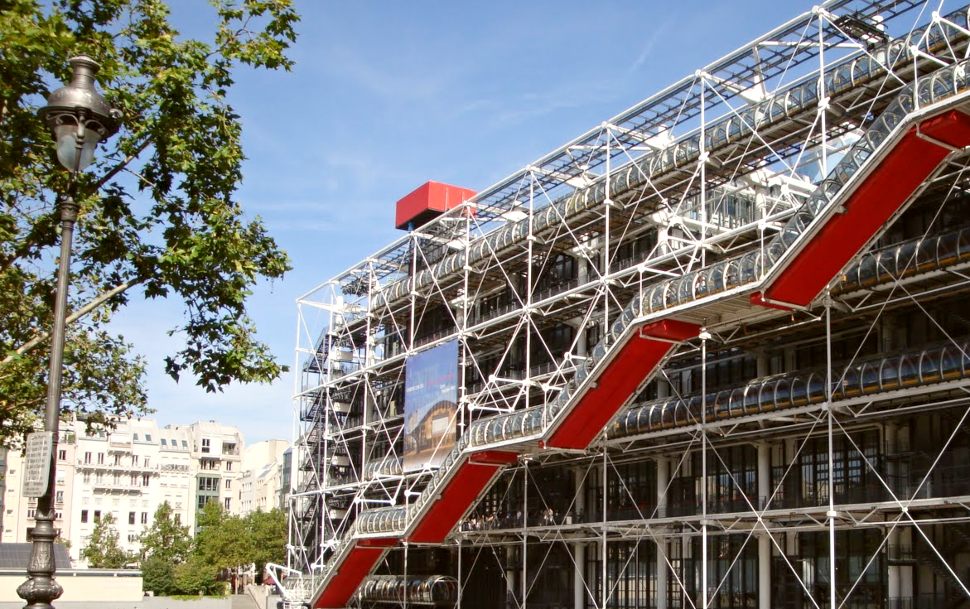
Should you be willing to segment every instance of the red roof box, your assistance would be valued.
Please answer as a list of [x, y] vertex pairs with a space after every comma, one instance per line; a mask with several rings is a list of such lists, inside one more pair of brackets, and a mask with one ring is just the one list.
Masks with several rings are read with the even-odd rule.
[[446, 211], [451, 209], [468, 200], [476, 194], [473, 190], [433, 181], [429, 181], [416, 189], [401, 199], [396, 204], [396, 211], [395, 224], [397, 229], [416, 228], [424, 224]]

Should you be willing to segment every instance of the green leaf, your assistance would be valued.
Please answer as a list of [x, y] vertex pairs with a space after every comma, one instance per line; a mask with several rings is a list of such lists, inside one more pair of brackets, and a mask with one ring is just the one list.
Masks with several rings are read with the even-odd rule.
[[248, 219], [236, 197], [242, 174], [241, 121], [230, 103], [235, 76], [240, 69], [289, 69], [292, 63], [285, 53], [296, 39], [297, 16], [289, 0], [217, 1], [211, 36], [192, 39], [181, 35], [169, 20], [169, 8], [162, 0], [102, 0], [98, 2], [3, 0], [0, 20], [5, 45], [0, 59], [0, 223], [0, 349], [9, 354], [28, 344], [38, 343], [21, 355], [6, 358], [0, 370], [0, 406], [6, 414], [0, 444], [11, 444], [31, 427], [44, 402], [48, 343], [35, 340], [49, 333], [59, 229], [56, 193], [66, 192], [68, 176], [56, 166], [50, 135], [35, 111], [52, 87], [69, 76], [67, 58], [83, 51], [102, 63], [98, 79], [107, 100], [124, 113], [121, 131], [99, 147], [97, 164], [78, 179], [77, 190], [81, 212], [76, 231], [69, 307], [76, 309], [121, 285], [127, 286], [69, 329], [64, 407], [102, 420], [149, 412], [143, 386], [144, 362], [125, 341], [106, 330], [112, 314], [134, 297], [174, 299], [184, 305], [186, 322], [170, 331], [185, 338], [184, 346], [166, 358], [166, 371], [177, 379], [189, 374], [208, 391], [217, 391], [230, 382], [270, 382], [286, 370], [258, 337], [247, 314], [246, 301], [257, 281], [282, 277], [291, 264], [259, 219]]

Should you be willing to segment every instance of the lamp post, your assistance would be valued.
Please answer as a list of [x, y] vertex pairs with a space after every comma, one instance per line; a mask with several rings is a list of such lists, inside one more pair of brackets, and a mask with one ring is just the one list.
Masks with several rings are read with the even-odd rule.
[[[53, 547], [56, 535], [54, 527], [57, 441], [60, 411], [66, 313], [73, 231], [79, 208], [75, 198], [77, 174], [92, 162], [97, 144], [115, 133], [120, 125], [120, 111], [110, 108], [96, 89], [95, 78], [99, 65], [89, 57], [79, 56], [70, 60], [73, 72], [70, 83], [52, 93], [39, 113], [50, 129], [56, 142], [56, 153], [59, 163], [71, 173], [68, 192], [58, 198], [61, 227], [61, 245], [57, 277], [50, 357], [49, 378], [44, 430], [28, 438], [28, 469], [25, 473], [25, 488], [29, 482], [31, 490], [25, 490], [25, 495], [38, 497], [30, 558], [27, 568], [28, 579], [18, 587], [17, 594], [27, 602], [26, 609], [47, 609], [64, 591], [54, 580], [55, 565]], [[32, 453], [32, 448], [43, 448]]]

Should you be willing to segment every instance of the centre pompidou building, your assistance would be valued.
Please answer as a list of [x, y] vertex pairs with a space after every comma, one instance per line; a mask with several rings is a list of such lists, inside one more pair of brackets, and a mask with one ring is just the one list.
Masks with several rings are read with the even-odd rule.
[[290, 511], [289, 565], [277, 569], [289, 604], [328, 608], [438, 605], [477, 609], [877, 608], [970, 607], [970, 159], [970, 10], [915, 1], [833, 0], [773, 30], [572, 140], [500, 182], [477, 192], [430, 182], [397, 203], [400, 238], [298, 300], [298, 452]]

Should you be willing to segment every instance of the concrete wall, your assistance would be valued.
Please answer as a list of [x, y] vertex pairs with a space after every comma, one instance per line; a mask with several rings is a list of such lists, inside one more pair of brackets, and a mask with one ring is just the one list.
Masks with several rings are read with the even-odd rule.
[[[118, 570], [83, 570], [61, 571], [56, 574], [56, 580], [65, 590], [58, 602], [137, 602], [143, 600], [142, 579], [140, 571]], [[24, 570], [2, 570], [0, 574], [0, 603], [16, 603], [22, 607], [23, 601], [16, 595], [16, 589], [26, 578]]]
[[[267, 609], [267, 604], [268, 594], [270, 587], [265, 585], [247, 584], [246, 587], [246, 593], [249, 594], [259, 609]], [[273, 606], [268, 609], [275, 609], [275, 602]]]

